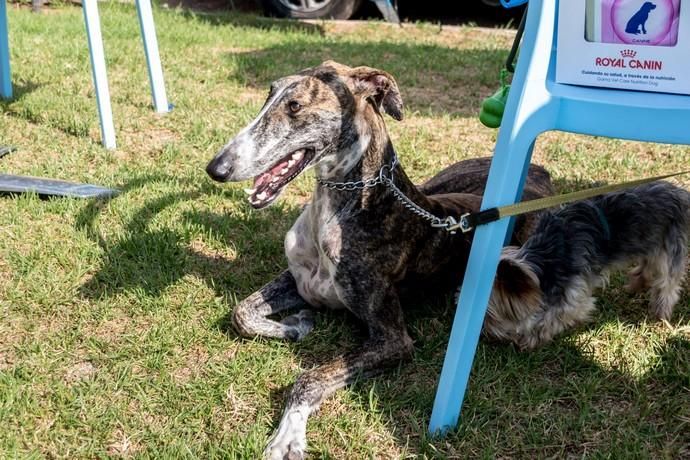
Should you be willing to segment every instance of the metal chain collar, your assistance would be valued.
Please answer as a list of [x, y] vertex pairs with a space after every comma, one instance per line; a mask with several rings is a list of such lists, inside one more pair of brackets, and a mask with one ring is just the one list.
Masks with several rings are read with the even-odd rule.
[[317, 177], [317, 182], [324, 187], [341, 191], [351, 191], [370, 188], [380, 185], [390, 188], [397, 200], [408, 210], [414, 214], [430, 222], [431, 226], [435, 228], [442, 228], [448, 231], [452, 234], [455, 234], [458, 227], [458, 222], [451, 216], [441, 218], [429, 212], [415, 203], [402, 192], [394, 183], [394, 170], [398, 163], [397, 156], [394, 155], [391, 165], [383, 165], [380, 169], [378, 175], [373, 178], [365, 180], [345, 182], [339, 182], [327, 181]]
[[386, 165], [381, 167], [378, 174], [373, 178], [365, 180], [344, 182], [339, 182], [327, 181], [317, 177], [317, 182], [321, 185], [331, 189], [343, 191], [345, 190], [350, 191], [361, 189], [371, 188], [380, 184], [384, 184], [384, 180], [386, 179], [386, 171], [388, 171], [392, 182], [394, 168], [396, 167], [398, 163], [397, 156], [394, 155], [393, 160], [390, 166]]

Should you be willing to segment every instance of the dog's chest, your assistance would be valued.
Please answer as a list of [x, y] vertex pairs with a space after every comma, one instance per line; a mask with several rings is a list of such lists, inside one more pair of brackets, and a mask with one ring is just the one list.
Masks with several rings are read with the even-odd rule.
[[344, 308], [345, 306], [339, 294], [340, 289], [335, 280], [336, 267], [335, 262], [339, 260], [340, 250], [340, 226], [324, 222], [319, 212], [319, 204], [307, 206], [285, 237], [285, 251], [288, 262], [288, 267], [296, 281], [298, 292], [310, 305], [332, 308]]

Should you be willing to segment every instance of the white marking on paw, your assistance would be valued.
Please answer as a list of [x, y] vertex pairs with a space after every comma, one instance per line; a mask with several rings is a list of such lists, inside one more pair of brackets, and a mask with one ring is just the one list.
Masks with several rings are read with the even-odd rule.
[[309, 409], [305, 406], [301, 406], [294, 408], [287, 408], [282, 418], [278, 428], [271, 438], [264, 452], [264, 460], [304, 459], [306, 448], [306, 426]]

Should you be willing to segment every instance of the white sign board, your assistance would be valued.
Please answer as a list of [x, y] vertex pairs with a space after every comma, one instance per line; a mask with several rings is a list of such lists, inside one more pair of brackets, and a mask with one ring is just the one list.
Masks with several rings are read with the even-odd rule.
[[556, 82], [571, 84], [683, 94], [690, 94], [690, 0], [560, 0], [559, 4], [558, 19]]

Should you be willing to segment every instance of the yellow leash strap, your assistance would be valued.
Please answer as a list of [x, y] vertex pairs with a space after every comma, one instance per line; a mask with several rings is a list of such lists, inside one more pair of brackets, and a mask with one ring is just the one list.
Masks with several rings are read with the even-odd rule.
[[573, 192], [565, 194], [536, 199], [505, 206], [492, 208], [474, 213], [469, 213], [462, 215], [459, 222], [446, 228], [449, 232], [453, 232], [459, 229], [464, 233], [468, 232], [480, 225], [484, 225], [498, 220], [505, 217], [515, 216], [590, 198], [609, 193], [672, 177], [690, 173], [690, 169], [685, 171], [636, 180], [618, 184], [607, 185]]

